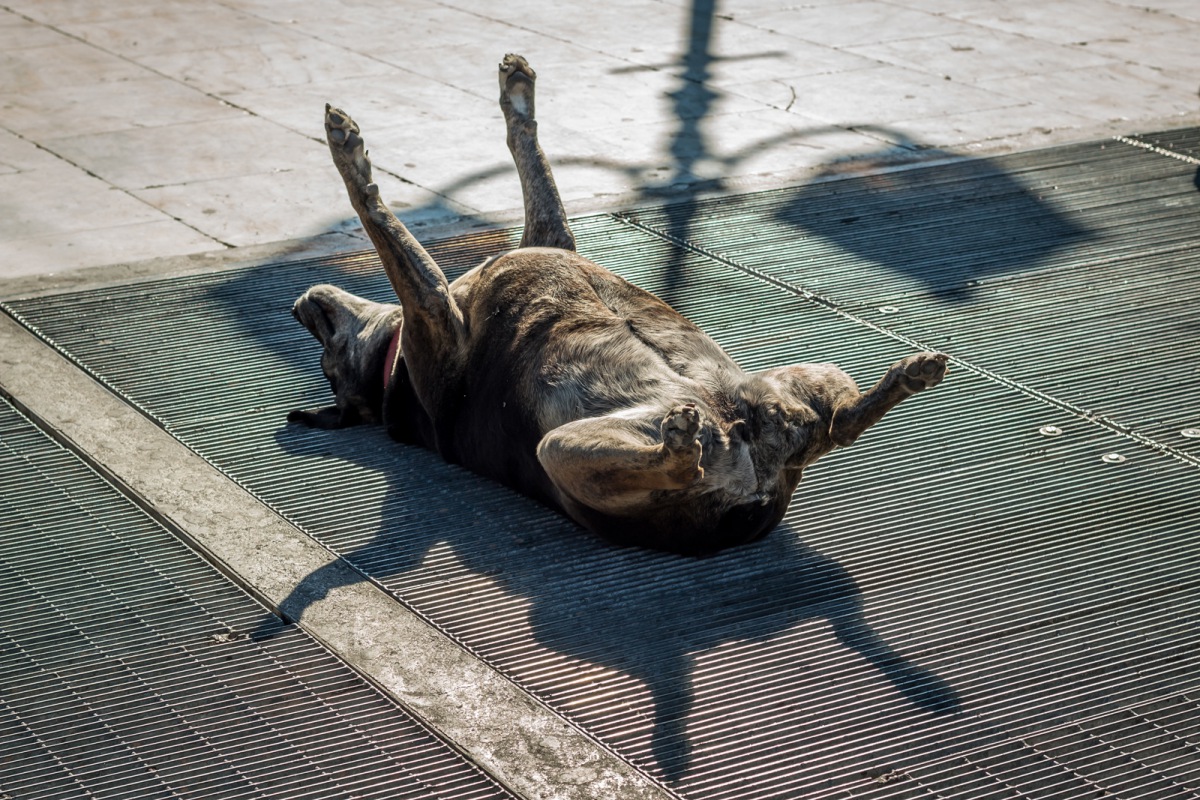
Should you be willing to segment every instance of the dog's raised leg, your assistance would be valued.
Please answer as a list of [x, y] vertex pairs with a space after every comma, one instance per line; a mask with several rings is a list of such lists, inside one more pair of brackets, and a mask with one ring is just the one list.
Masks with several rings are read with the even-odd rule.
[[351, 202], [378, 253], [390, 282], [403, 308], [404, 324], [400, 345], [417, 396], [427, 412], [434, 418], [447, 386], [447, 376], [457, 375], [464, 333], [463, 315], [451, 296], [447, 279], [432, 258], [380, 198], [378, 186], [371, 181], [371, 167], [358, 126], [345, 112], [327, 105], [325, 119], [327, 138], [334, 162], [342, 176]]
[[521, 247], [541, 246], [575, 250], [575, 239], [568, 225], [565, 212], [548, 162], [538, 142], [534, 102], [536, 74], [521, 55], [507, 54], [499, 66], [500, 105], [505, 117], [507, 129], [507, 143], [516, 165], [521, 183], [525, 213], [525, 223]]
[[701, 422], [700, 413], [693, 403], [673, 408], [662, 420], [656, 435], [641, 420], [621, 413], [571, 422], [549, 432], [539, 444], [537, 452], [539, 460], [556, 486], [570, 498], [601, 511], [613, 513], [629, 512], [648, 502], [652, 491], [685, 489], [701, 480], [705, 472], [699, 464], [703, 453], [699, 437]]
[[947, 371], [947, 355], [927, 352], [914, 355], [897, 362], [873, 388], [860, 395], [853, 401], [842, 405], [836, 410], [830, 426], [830, 437], [837, 446], [847, 446], [852, 443], [866, 430], [877, 422], [890, 410], [906, 398], [940, 383]]

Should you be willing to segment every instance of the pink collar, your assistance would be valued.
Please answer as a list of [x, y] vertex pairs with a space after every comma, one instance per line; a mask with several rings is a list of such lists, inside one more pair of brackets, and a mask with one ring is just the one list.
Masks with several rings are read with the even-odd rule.
[[399, 347], [402, 326], [398, 326], [390, 341], [385, 359], [383, 371], [383, 384], [385, 393], [390, 384]]

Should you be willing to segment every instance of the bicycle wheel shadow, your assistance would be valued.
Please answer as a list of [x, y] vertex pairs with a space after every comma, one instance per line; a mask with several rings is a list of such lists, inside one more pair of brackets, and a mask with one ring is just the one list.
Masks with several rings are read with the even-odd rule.
[[[276, 433], [281, 450], [304, 464], [313, 482], [348, 471], [381, 479], [381, 488], [368, 502], [343, 479], [322, 490], [324, 524], [314, 523], [311, 531], [363, 575], [372, 578], [465, 643], [501, 671], [650, 772], [676, 783], [694, 766], [693, 746], [699, 733], [689, 733], [689, 721], [706, 713], [695, 706], [694, 661], [724, 644], [738, 641], [746, 652], [723, 666], [727, 670], [755, 659], [754, 643], [769, 643], [805, 622], [825, 621], [862, 670], [882, 678], [899, 704], [918, 714], [945, 715], [959, 711], [960, 701], [951, 685], [890, 647], [864, 618], [860, 587], [843, 566], [802, 543], [796, 531], [784, 524], [763, 541], [700, 560], [608, 545], [546, 508], [490, 482], [469, 478], [425, 450], [393, 444], [377, 427], [328, 432], [287, 426]], [[279, 609], [289, 619], [302, 621], [306, 608], [331, 590], [332, 567], [313, 572], [297, 585]], [[365, 502], [379, 503], [374, 530], [339, 526], [339, 520], [362, 517]], [[811, 692], [845, 675], [799, 675]], [[265, 636], [275, 632], [268, 621], [253, 635]], [[797, 661], [808, 658], [809, 641], [797, 651]], [[595, 697], [607, 693], [617, 698], [607, 703]]]

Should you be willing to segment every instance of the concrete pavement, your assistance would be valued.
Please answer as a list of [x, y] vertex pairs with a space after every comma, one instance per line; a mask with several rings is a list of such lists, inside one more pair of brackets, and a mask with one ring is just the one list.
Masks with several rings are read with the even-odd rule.
[[905, 0], [838, 2], [632, 0], [562, 4], [517, 0], [497, 6], [459, 0], [386, 2], [243, 0], [200, 2], [181, 0], [4, 0], [0, 7], [0, 274], [11, 291], [54, 283], [65, 273], [105, 265], [105, 276], [211, 266], [278, 255], [365, 247], [321, 138], [321, 111], [326, 100], [350, 110], [363, 126], [385, 197], [417, 231], [495, 224], [519, 219], [520, 197], [495, 100], [495, 63], [505, 51], [523, 52], [539, 72], [540, 137], [554, 164], [569, 212], [618, 208], [689, 193], [736, 191], [793, 184], [856, 160], [871, 164], [993, 153], [1114, 134], [1183, 126], [1200, 121], [1200, 7], [1190, 0]]

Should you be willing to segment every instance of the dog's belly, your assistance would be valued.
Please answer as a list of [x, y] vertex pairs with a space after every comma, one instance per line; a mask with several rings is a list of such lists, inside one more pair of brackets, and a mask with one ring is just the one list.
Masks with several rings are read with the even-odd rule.
[[461, 374], [462, 397], [455, 407], [435, 410], [442, 456], [540, 499], [554, 503], [556, 492], [536, 456], [537, 445], [547, 432], [572, 421], [619, 412], [643, 414], [653, 434], [667, 409], [680, 403], [703, 401], [730, 371], [741, 372], [725, 353], [695, 326], [657, 298], [572, 252], [532, 247], [495, 258], [463, 277], [452, 288], [470, 334]]
[[517, 402], [536, 417], [542, 432], [582, 417], [600, 415], [644, 405], [682, 402], [681, 394], [703, 392], [743, 374], [734, 361], [701, 330], [660, 299], [573, 252], [543, 248], [517, 250], [483, 264], [452, 287], [470, 330], [465, 381], [493, 396], [503, 383], [521, 388]]

